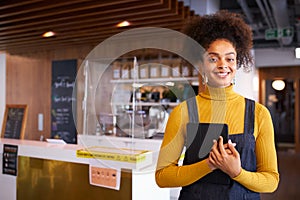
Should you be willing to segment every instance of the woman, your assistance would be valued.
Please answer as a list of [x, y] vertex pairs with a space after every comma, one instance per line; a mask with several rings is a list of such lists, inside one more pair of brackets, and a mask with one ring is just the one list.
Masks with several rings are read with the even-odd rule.
[[[224, 11], [220, 11], [214, 14], [201, 16], [193, 20], [186, 25], [184, 32], [200, 44], [207, 51], [201, 54], [200, 72], [205, 86], [205, 91], [193, 98], [183, 102], [175, 108], [170, 115], [159, 155], [156, 174], [156, 182], [161, 187], [182, 187], [179, 199], [202, 199], [206, 200], [213, 199], [234, 199], [238, 200], [247, 199], [260, 199], [259, 193], [275, 192], [279, 182], [279, 175], [277, 167], [277, 159], [275, 147], [273, 126], [270, 114], [264, 106], [252, 100], [247, 99], [233, 91], [233, 84], [236, 70], [241, 67], [248, 71], [253, 62], [250, 51], [252, 47], [252, 33], [250, 28], [243, 20], [240, 15]], [[186, 127], [193, 120], [199, 123], [219, 123], [228, 125], [229, 142], [224, 145], [222, 136], [218, 141], [215, 140], [208, 156], [195, 162], [191, 159], [195, 153], [186, 145], [189, 134]], [[178, 163], [185, 146], [186, 147], [185, 156], [182, 165]]]

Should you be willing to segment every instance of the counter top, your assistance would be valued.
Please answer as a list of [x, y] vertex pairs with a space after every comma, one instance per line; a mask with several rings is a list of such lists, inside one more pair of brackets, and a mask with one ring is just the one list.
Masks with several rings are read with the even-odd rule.
[[62, 161], [81, 163], [89, 163], [84, 159], [80, 159], [76, 157], [76, 151], [84, 147], [80, 146], [82, 145], [68, 144], [56, 144], [45, 142], [29, 140], [7, 139], [1, 138], [0, 141], [0, 152], [2, 153], [4, 144], [17, 145], [18, 147], [18, 155], [21, 156], [30, 156], [30, 157], [46, 159]]
[[3, 144], [9, 144], [18, 146], [18, 156], [28, 156], [37, 158], [62, 161], [87, 164], [90, 164], [91, 160], [87, 158], [77, 157], [76, 153], [78, 149], [79, 150], [95, 146], [104, 147], [116, 148], [117, 149], [123, 148], [141, 150], [146, 150], [152, 153], [151, 155], [147, 154], [146, 162], [134, 163], [130, 163], [118, 161], [110, 160], [103, 160], [104, 163], [113, 166], [119, 166], [123, 168], [140, 170], [142, 168], [148, 168], [144, 170], [151, 170], [155, 169], [158, 153], [161, 142], [161, 140], [142, 139], [132, 138], [124, 138], [109, 136], [100, 136], [82, 135], [78, 135], [78, 144], [60, 144], [29, 140], [8, 139], [2, 138], [0, 140], [0, 154], [3, 150]]
[[[86, 135], [78, 137], [79, 144], [57, 144], [45, 142], [28, 140], [7, 139], [1, 138], [0, 141], [0, 154], [3, 154], [3, 147], [5, 144], [18, 146], [18, 150], [19, 162], [23, 157], [37, 158], [45, 160], [54, 160], [81, 164], [94, 164], [90, 162], [95, 160], [94, 158], [90, 159], [78, 157], [76, 155], [77, 150], [94, 146], [108, 146], [119, 148], [124, 148], [133, 147], [137, 149], [142, 149], [151, 151], [151, 159], [147, 166], [142, 168], [129, 168], [130, 163], [114, 161], [109, 161], [114, 165], [118, 165], [118, 168], [131, 169], [131, 178], [130, 182], [132, 190], [132, 200], [147, 199], [170, 199], [170, 188], [159, 188], [155, 181], [155, 170], [158, 152], [162, 141], [160, 140], [128, 138], [124, 138], [105, 136], [88, 136]], [[1, 186], [0, 193], [0, 199], [8, 199], [17, 200], [17, 177], [6, 174], [0, 174], [0, 182]], [[76, 176], [86, 176], [82, 174], [76, 174]], [[19, 171], [17, 176], [19, 176], [22, 171]], [[0, 170], [2, 167], [2, 161], [0, 164]], [[112, 165], [104, 165], [110, 167]], [[107, 164], [106, 160], [104, 164]]]

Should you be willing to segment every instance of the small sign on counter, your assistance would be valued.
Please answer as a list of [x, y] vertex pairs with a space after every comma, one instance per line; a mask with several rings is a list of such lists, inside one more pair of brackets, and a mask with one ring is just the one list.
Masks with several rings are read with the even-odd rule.
[[91, 159], [90, 161], [89, 170], [89, 180], [91, 185], [108, 188], [118, 190], [120, 189], [121, 175], [121, 169], [111, 168], [102, 164], [102, 163], [95, 159]]
[[16, 176], [17, 174], [17, 165], [18, 151], [18, 147], [19, 146], [15, 145], [4, 144], [3, 147], [3, 162], [2, 160], [3, 165], [2, 170], [3, 168], [3, 174], [7, 174]]

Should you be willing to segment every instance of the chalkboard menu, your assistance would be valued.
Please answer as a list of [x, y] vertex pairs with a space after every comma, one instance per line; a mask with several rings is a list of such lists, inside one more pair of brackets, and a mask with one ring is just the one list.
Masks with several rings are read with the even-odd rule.
[[6, 138], [19, 139], [23, 139], [24, 137], [26, 123], [27, 115], [27, 105], [6, 105], [6, 109], [5, 111], [2, 129], [1, 137]]
[[18, 151], [18, 147], [19, 146], [15, 145], [4, 144], [3, 147], [3, 154], [2, 161], [3, 165], [2, 168], [2, 172], [3, 174], [7, 174], [16, 176], [17, 174], [17, 167]]
[[76, 116], [76, 113], [73, 114], [72, 103], [77, 100], [73, 98], [73, 90], [75, 87], [75, 82], [77, 71], [77, 60], [64, 60], [60, 61], [52, 61], [52, 92], [51, 97], [52, 95], [51, 102], [51, 138], [58, 139], [63, 139], [67, 143], [77, 143], [77, 138], [76, 129], [73, 116]]

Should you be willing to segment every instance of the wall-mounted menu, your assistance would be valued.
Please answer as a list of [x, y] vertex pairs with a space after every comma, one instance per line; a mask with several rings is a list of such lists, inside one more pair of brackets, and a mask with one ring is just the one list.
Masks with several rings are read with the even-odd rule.
[[27, 105], [6, 105], [6, 109], [5, 111], [2, 129], [1, 137], [6, 138], [18, 139], [22, 139], [24, 138], [25, 130], [27, 115]]
[[77, 143], [77, 138], [76, 129], [73, 116], [76, 116], [75, 110], [72, 110], [72, 103], [77, 100], [73, 98], [73, 90], [75, 87], [75, 80], [77, 72], [77, 60], [64, 60], [60, 61], [52, 61], [52, 84], [51, 107], [51, 137], [57, 139], [63, 139], [67, 143]]
[[2, 164], [3, 162], [2, 170], [3, 168], [2, 172], [3, 174], [7, 174], [16, 176], [17, 174], [17, 165], [18, 151], [18, 147], [19, 146], [15, 145], [4, 144], [3, 147], [3, 157]]

